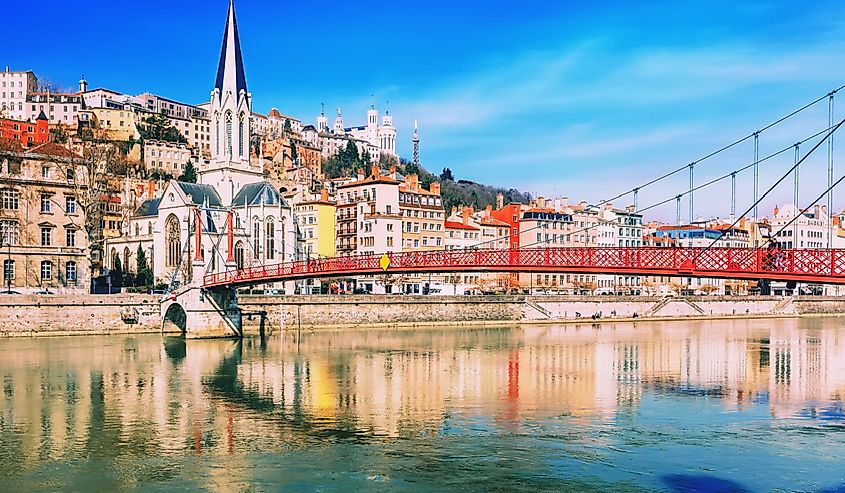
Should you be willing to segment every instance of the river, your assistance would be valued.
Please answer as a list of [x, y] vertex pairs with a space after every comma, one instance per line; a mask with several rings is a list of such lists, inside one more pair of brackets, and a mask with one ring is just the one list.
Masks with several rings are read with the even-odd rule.
[[219, 492], [484, 491], [749, 491], [845, 492], [845, 318], [618, 323], [509, 328], [473, 328], [319, 332], [264, 339], [190, 341], [157, 335], [16, 339], [0, 340], [0, 490], [5, 492], [44, 491], [114, 492], [205, 491]]

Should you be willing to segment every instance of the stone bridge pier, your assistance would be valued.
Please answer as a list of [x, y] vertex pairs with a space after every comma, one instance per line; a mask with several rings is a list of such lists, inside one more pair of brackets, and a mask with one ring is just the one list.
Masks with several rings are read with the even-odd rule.
[[177, 329], [183, 333], [186, 338], [227, 338], [242, 337], [243, 333], [242, 328], [241, 311], [237, 304], [237, 292], [235, 288], [219, 287], [205, 289], [195, 285], [187, 285], [178, 289], [166, 297], [161, 303], [162, 331]]

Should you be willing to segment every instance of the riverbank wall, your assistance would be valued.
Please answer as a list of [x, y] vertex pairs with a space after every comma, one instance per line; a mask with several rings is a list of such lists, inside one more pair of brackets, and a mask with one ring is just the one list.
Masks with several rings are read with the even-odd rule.
[[[316, 296], [242, 296], [239, 301], [243, 314], [243, 327], [246, 334], [270, 334], [286, 330], [313, 330], [330, 328], [403, 327], [442, 325], [464, 326], [533, 323], [571, 323], [591, 320], [594, 316], [602, 320], [632, 320], [743, 317], [779, 317], [831, 315], [845, 315], [845, 297], [688, 297], [680, 298], [540, 296]], [[121, 294], [108, 296], [34, 295], [0, 297], [0, 336], [23, 336], [160, 332], [159, 296]]]
[[538, 323], [566, 323], [597, 319], [604, 320], [630, 320], [744, 317], [790, 317], [808, 315], [845, 315], [845, 298], [831, 297], [669, 297], [665, 298], [637, 297], [516, 296], [253, 296], [240, 298], [245, 333], [271, 333], [282, 330], [312, 330], [324, 328], [405, 327], [440, 325], [468, 325]]

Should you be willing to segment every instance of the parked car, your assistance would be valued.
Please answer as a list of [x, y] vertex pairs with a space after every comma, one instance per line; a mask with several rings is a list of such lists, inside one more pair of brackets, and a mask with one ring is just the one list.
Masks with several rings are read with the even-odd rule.
[[35, 292], [35, 294], [40, 295], [51, 295], [55, 294], [55, 293], [48, 290], [49, 289], [43, 289], [45, 290], [40, 290]]
[[0, 294], [13, 295], [20, 295], [21, 293], [16, 291], [10, 290], [3, 290], [5, 291], [0, 291]]

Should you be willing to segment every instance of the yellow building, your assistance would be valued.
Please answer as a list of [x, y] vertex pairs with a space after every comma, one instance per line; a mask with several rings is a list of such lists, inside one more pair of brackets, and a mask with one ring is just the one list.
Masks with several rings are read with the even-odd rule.
[[336, 255], [335, 242], [335, 208], [335, 202], [328, 200], [328, 190], [323, 189], [319, 200], [302, 202], [294, 206], [295, 213], [299, 222], [305, 250], [305, 256], [309, 258], [330, 257]]
[[93, 129], [99, 129], [106, 132], [109, 139], [114, 140], [128, 140], [131, 138], [138, 139], [140, 135], [137, 126], [139, 119], [137, 113], [128, 108], [91, 108], [91, 109], [80, 111], [80, 119]]

